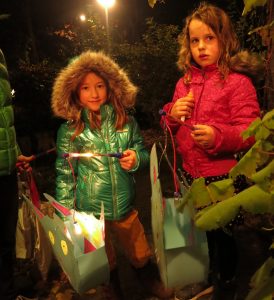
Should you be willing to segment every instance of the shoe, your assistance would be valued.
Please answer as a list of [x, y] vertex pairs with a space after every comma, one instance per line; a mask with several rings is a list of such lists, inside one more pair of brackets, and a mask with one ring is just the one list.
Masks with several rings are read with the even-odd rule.
[[144, 287], [147, 293], [148, 293], [159, 298], [160, 299], [166, 299], [166, 300], [174, 297], [174, 289], [165, 287], [160, 278], [159, 270], [158, 269], [157, 265], [149, 261], [144, 267], [140, 268], [133, 268], [136, 272], [137, 276], [141, 283]]

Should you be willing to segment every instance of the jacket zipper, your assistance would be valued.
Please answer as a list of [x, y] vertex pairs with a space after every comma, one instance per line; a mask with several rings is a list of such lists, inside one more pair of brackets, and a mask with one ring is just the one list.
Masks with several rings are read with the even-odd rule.
[[[113, 216], [116, 220], [117, 214], [117, 191], [115, 182], [115, 178], [112, 161], [114, 159], [110, 157], [108, 157], [109, 168], [110, 170], [110, 174], [112, 186], [112, 190], [113, 206]], [[109, 123], [109, 113], [107, 110], [106, 126], [107, 124], [106, 137], [107, 143], [110, 144], [109, 133], [108, 127]]]
[[[198, 98], [197, 105], [197, 107], [195, 111], [194, 120], [194, 124], [196, 124], [197, 117], [198, 107], [200, 104], [201, 98], [203, 94], [205, 85], [205, 72], [203, 69], [202, 74], [203, 80], [203, 84], [202, 89]], [[196, 177], [200, 177], [197, 166], [197, 158], [195, 157], [194, 161], [194, 165], [195, 173]]]

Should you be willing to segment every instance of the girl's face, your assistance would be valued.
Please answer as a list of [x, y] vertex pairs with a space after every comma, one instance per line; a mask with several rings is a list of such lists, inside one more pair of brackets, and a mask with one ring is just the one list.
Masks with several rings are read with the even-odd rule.
[[189, 25], [190, 47], [192, 56], [195, 62], [202, 68], [217, 63], [220, 56], [220, 52], [219, 43], [218, 39], [216, 35], [208, 25], [197, 19], [192, 19]]
[[80, 84], [79, 86], [78, 93], [80, 101], [81, 104], [86, 108], [87, 108], [95, 113], [100, 113], [100, 106], [106, 102], [107, 98], [107, 87], [105, 81], [94, 73], [88, 73], [83, 79]]

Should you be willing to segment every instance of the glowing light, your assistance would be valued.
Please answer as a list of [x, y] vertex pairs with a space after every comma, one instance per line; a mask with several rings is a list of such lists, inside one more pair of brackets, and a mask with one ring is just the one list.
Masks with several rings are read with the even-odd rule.
[[93, 157], [102, 156], [114, 157], [119, 159], [123, 157], [130, 155], [128, 154], [123, 154], [123, 152], [105, 153], [92, 153], [89, 152], [85, 153], [64, 153], [63, 156], [65, 158], [77, 158], [82, 157], [89, 158]]
[[98, 220], [93, 214], [86, 214], [88, 213], [74, 211], [74, 217], [77, 225], [80, 228], [81, 232], [85, 238], [91, 242], [94, 247], [98, 249], [104, 245], [104, 223], [102, 220]]
[[85, 22], [86, 20], [86, 15], [82, 14], [79, 16], [79, 17], [82, 22]]
[[73, 158], [84, 157], [88, 158], [93, 157], [96, 155], [93, 153], [68, 153], [67, 156]]
[[115, 4], [115, 0], [98, 0], [96, 1], [105, 8], [107, 9], [111, 7]]
[[80, 226], [76, 221], [74, 224], [75, 235], [76, 234], [78, 235], [82, 233], [82, 230]]

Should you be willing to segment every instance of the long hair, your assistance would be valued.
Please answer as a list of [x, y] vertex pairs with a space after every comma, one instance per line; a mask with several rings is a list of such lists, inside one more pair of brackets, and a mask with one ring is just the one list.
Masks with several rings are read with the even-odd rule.
[[[99, 72], [94, 70], [89, 71], [95, 74], [103, 80], [106, 86], [107, 90], [107, 98], [106, 103], [112, 103], [116, 116], [115, 129], [122, 129], [124, 125], [128, 122], [128, 117], [126, 113], [125, 108], [118, 97], [113, 92], [110, 88], [108, 80], [102, 76]], [[76, 129], [72, 137], [73, 141], [84, 129], [84, 122], [79, 114], [77, 119], [72, 121], [70, 126]], [[71, 100], [73, 101], [75, 106], [79, 107], [79, 110], [82, 110], [81, 105], [79, 97], [79, 87], [82, 81], [87, 74], [84, 74], [78, 85], [76, 86], [76, 90], [72, 92]], [[101, 125], [99, 120], [94, 112], [90, 111], [89, 114], [90, 127], [93, 129], [100, 129]]]
[[205, 2], [204, 2], [199, 5], [199, 7], [193, 11], [191, 15], [186, 18], [185, 25], [178, 39], [180, 45], [180, 49], [178, 54], [178, 58], [177, 65], [179, 69], [183, 71], [183, 73], [187, 73], [191, 65], [192, 61], [192, 57], [190, 48], [190, 44], [189, 25], [191, 21], [195, 19], [200, 21], [204, 23], [209, 26], [216, 35], [219, 42], [220, 52], [220, 56], [218, 62], [217, 61], [218, 68], [221, 74], [221, 77], [225, 79], [229, 73], [230, 69], [230, 61], [232, 56], [236, 54], [239, 50], [239, 42], [236, 34], [234, 30], [230, 19], [228, 15], [221, 9]]

